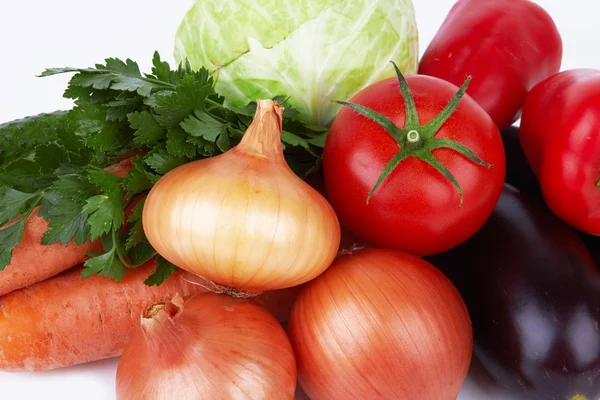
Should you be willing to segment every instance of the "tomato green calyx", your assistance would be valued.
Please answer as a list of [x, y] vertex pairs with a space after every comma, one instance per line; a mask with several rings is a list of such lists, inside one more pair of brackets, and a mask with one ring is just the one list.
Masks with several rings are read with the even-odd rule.
[[465, 94], [471, 79], [470, 75], [445, 108], [434, 118], [422, 127], [419, 122], [418, 114], [411, 91], [406, 80], [395, 63], [391, 62], [394, 67], [399, 83], [401, 93], [404, 100], [406, 112], [405, 128], [400, 128], [396, 124], [386, 117], [373, 110], [361, 105], [347, 102], [335, 101], [337, 103], [345, 106], [372, 120], [384, 128], [400, 146], [398, 153], [390, 160], [381, 173], [377, 181], [366, 199], [367, 204], [377, 189], [399, 164], [408, 157], [414, 156], [431, 165], [455, 186], [460, 196], [459, 208], [463, 204], [463, 194], [461, 186], [452, 174], [431, 152], [436, 149], [445, 148], [452, 149], [475, 163], [488, 168], [493, 166], [482, 160], [471, 150], [459, 142], [445, 138], [438, 138], [434, 136], [454, 112]]

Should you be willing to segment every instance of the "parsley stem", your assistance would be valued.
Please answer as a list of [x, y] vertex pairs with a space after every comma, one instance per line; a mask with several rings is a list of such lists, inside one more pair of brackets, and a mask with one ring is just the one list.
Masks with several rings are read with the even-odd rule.
[[112, 235], [113, 247], [116, 251], [119, 260], [125, 267], [130, 268], [134, 268], [134, 266], [129, 263], [125, 258], [122, 252], [122, 249], [120, 245], [120, 238], [116, 230], [113, 227], [112, 231]]
[[[146, 76], [140, 76], [121, 72], [118, 74], [125, 76], [131, 77], [137, 79], [139, 79], [158, 86], [161, 86], [170, 88], [175, 89], [177, 86], [171, 83], [162, 81], [157, 79]], [[98, 69], [87, 70], [83, 69], [79, 71], [93, 73], [98, 73], [115, 74], [115, 71], [110, 69], [96, 68]]]
[[123, 204], [123, 209], [126, 210], [127, 210], [128, 207], [137, 196], [141, 195], [141, 193], [136, 194], [128, 193], [126, 198]]
[[230, 124], [230, 122], [225, 119], [215, 115], [212, 113], [210, 113], [210, 116], [215, 119], [224, 124]]
[[214, 106], [218, 108], [225, 108], [222, 104], [208, 98], [207, 99], [206, 97], [205, 102], [209, 103]]
[[23, 217], [26, 221], [32, 213], [34, 209], [38, 206], [43, 197], [43, 196], [45, 193], [45, 191], [39, 191], [37, 194], [37, 198], [32, 204], [23, 216]]
[[[218, 109], [225, 109], [222, 104], [219, 103], [213, 100], [207, 98], [206, 97], [205, 102], [210, 104], [214, 107]], [[225, 124], [230, 124], [231, 122], [212, 113], [210, 113], [210, 116], [222, 123]]]
[[177, 86], [173, 84], [167, 82], [161, 81], [157, 79], [146, 77], [141, 77], [143, 78], [138, 78], [147, 82], [152, 83], [158, 86], [168, 87], [169, 88], [176, 89]]

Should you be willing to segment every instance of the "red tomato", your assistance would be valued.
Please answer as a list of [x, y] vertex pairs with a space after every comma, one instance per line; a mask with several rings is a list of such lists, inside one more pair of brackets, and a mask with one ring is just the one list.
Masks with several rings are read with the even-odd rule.
[[442, 26], [426, 50], [420, 62], [418, 73], [437, 77], [458, 85], [462, 84], [467, 74], [474, 77], [469, 93], [489, 114], [500, 129], [506, 128], [517, 118], [528, 91], [536, 84], [547, 77], [558, 72], [561, 64], [562, 54], [562, 40], [552, 19], [547, 12], [530, 0], [459, 0], [451, 10]]
[[523, 110], [520, 132], [520, 143], [527, 158], [540, 183], [544, 199], [551, 210], [561, 218], [576, 228], [589, 234], [600, 235], [600, 121], [600, 70], [578, 69], [563, 72], [553, 76], [537, 85], [528, 95]]
[[[456, 151], [446, 148], [433, 149], [430, 154], [455, 177], [463, 192], [462, 199], [455, 185], [436, 168], [414, 155], [402, 160], [375, 191], [367, 204], [367, 198], [388, 163], [402, 148], [386, 129], [372, 120], [346, 107], [341, 110], [331, 127], [325, 144], [323, 165], [328, 198], [342, 223], [357, 237], [372, 246], [396, 249], [417, 255], [429, 255], [445, 251], [463, 242], [475, 233], [491, 214], [501, 193], [505, 174], [504, 149], [499, 131], [489, 116], [471, 97], [467, 96], [458, 102], [458, 107], [431, 139], [450, 139], [464, 145], [482, 160], [493, 166], [487, 167], [478, 164]], [[406, 77], [414, 99], [420, 125], [426, 125], [446, 107], [458, 88], [452, 84], [433, 77], [415, 75]], [[350, 102], [368, 107], [386, 117], [397, 127], [405, 127], [406, 119], [405, 102], [397, 79], [391, 78], [374, 84], [357, 94]]]

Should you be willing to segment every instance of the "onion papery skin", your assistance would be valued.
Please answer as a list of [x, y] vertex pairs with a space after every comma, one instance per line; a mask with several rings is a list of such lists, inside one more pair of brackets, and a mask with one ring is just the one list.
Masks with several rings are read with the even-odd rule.
[[117, 370], [116, 389], [117, 400], [159, 400], [170, 399], [193, 400], [256, 400], [293, 400], [297, 376], [294, 354], [286, 333], [274, 317], [263, 307], [248, 299], [236, 299], [220, 294], [209, 293], [192, 297], [184, 303], [178, 296], [171, 302], [150, 307], [142, 318], [141, 328], [136, 333], [123, 353]]
[[272, 101], [259, 101], [256, 116], [239, 145], [221, 155], [185, 164], [169, 172], [158, 181], [150, 192], [144, 205], [143, 218], [144, 231], [149, 241], [159, 254], [179, 267], [221, 285], [253, 292], [280, 289], [299, 285], [316, 277], [328, 267], [335, 257], [340, 241], [340, 227], [335, 213], [323, 196], [293, 173], [285, 161], [281, 148], [280, 134], [283, 108]]
[[443, 274], [429, 263], [417, 257], [391, 250], [365, 249], [337, 258], [330, 268], [304, 288], [293, 308], [289, 323], [289, 335], [296, 354], [300, 386], [312, 400], [392, 399], [405, 400], [455, 400], [466, 377], [471, 358], [473, 342], [471, 322], [465, 305], [457, 290]]

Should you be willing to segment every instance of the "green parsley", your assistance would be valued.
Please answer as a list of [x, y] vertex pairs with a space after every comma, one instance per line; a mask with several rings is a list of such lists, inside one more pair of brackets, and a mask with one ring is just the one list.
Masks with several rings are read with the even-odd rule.
[[[45, 70], [40, 76], [74, 73], [63, 96], [74, 101], [74, 109], [27, 118], [0, 126], [0, 272], [10, 263], [12, 252], [22, 238], [26, 218], [39, 206], [38, 214], [48, 222], [49, 228], [42, 240], [43, 244], [74, 242], [80, 244], [89, 239], [102, 241], [104, 253], [91, 255], [84, 265], [83, 278], [98, 274], [120, 281], [129, 268], [135, 268], [157, 255], [157, 268], [144, 282], [148, 285], [160, 285], [177, 268], [158, 255], [144, 236], [141, 214], [145, 195], [164, 174], [184, 163], [221, 154], [237, 144], [253, 118], [256, 104], [252, 103], [239, 110], [228, 109], [225, 99], [215, 92], [213, 78], [206, 69], [194, 70], [186, 63], [174, 70], [155, 53], [151, 74], [143, 74], [135, 61], [110, 58], [92, 68], [54, 68]], [[284, 130], [282, 140], [288, 162], [297, 175], [304, 176], [315, 168], [323, 147], [326, 130], [300, 123], [297, 110], [287, 108], [284, 113]], [[133, 167], [124, 179], [106, 172], [104, 168], [131, 157]], [[285, 104], [286, 97], [277, 97], [278, 102]]]

